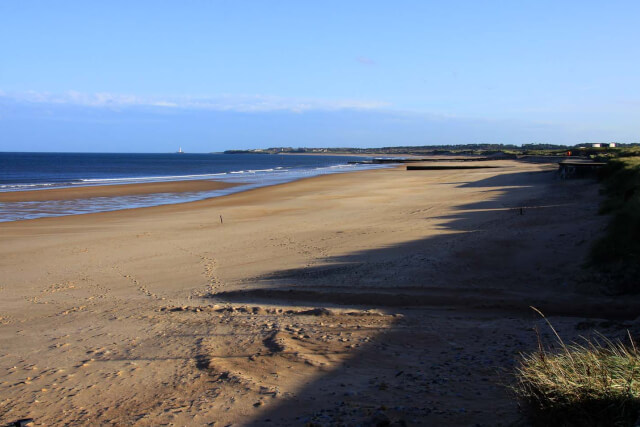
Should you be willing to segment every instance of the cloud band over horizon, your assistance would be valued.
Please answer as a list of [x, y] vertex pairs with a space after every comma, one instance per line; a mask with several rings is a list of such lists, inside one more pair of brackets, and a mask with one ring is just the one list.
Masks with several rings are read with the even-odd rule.
[[58, 94], [39, 92], [8, 93], [0, 91], [0, 151], [77, 151], [124, 152], [173, 152], [178, 145], [190, 152], [208, 152], [232, 149], [263, 148], [278, 146], [309, 147], [367, 147], [481, 143], [521, 144], [526, 143], [549, 143], [570, 145], [587, 142], [638, 142], [637, 134], [622, 129], [600, 126], [595, 122], [590, 126], [565, 120], [491, 119], [392, 109], [389, 104], [375, 101], [304, 99], [261, 96], [175, 97], [146, 97], [105, 93], [88, 94], [71, 91]]
[[151, 107], [240, 112], [244, 113], [286, 111], [297, 113], [309, 111], [369, 110], [378, 109], [391, 106], [388, 102], [379, 101], [344, 99], [312, 99], [290, 98], [262, 95], [224, 95], [205, 97], [184, 96], [180, 97], [147, 97], [125, 94], [117, 94], [105, 92], [85, 93], [71, 90], [61, 93], [30, 91], [17, 93], [13, 92], [5, 92], [0, 90], [0, 99], [24, 103], [70, 105], [90, 107]]

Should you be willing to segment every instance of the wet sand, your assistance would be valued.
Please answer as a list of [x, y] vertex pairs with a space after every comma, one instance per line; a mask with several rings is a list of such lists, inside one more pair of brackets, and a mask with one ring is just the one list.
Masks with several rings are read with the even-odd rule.
[[150, 183], [103, 185], [97, 186], [84, 186], [65, 188], [49, 189], [30, 191], [0, 192], [0, 202], [52, 201], [55, 200], [65, 200], [84, 199], [96, 197], [111, 197], [160, 193], [198, 192], [218, 190], [233, 187], [241, 184], [217, 181], [199, 180], [191, 181], [155, 182]]
[[[401, 168], [323, 176], [191, 203], [0, 224], [0, 423], [30, 417], [43, 425], [244, 425], [365, 424], [401, 420], [411, 425], [509, 425], [521, 416], [505, 384], [519, 352], [536, 350], [535, 325], [548, 337], [544, 324], [527, 307], [533, 304], [547, 313], [566, 339], [588, 334], [592, 324], [605, 333], [621, 333], [640, 305], [631, 297], [622, 304], [581, 291], [590, 284], [580, 271], [591, 242], [601, 234], [607, 219], [598, 215], [598, 185], [590, 181], [557, 179], [555, 165], [497, 161], [488, 163], [502, 168], [478, 170], [407, 171]], [[600, 318], [616, 318], [615, 322], [601, 323]]]

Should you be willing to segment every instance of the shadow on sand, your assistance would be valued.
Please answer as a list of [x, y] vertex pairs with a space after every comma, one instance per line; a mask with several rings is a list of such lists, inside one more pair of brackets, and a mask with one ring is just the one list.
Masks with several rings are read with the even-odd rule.
[[357, 350], [340, 366], [320, 372], [293, 396], [267, 406], [248, 425], [302, 425], [306, 423], [356, 425], [508, 425], [518, 418], [517, 405], [510, 397], [505, 384], [519, 352], [535, 350], [535, 336], [530, 330], [537, 320], [528, 306], [534, 305], [547, 314], [558, 316], [553, 323], [570, 338], [578, 335], [573, 326], [580, 318], [634, 319], [640, 308], [639, 304], [622, 303], [574, 292], [584, 279], [580, 266], [592, 240], [602, 230], [603, 218], [598, 216], [597, 185], [592, 181], [561, 181], [551, 172], [523, 172], [505, 174], [476, 181], [456, 183], [461, 187], [491, 192], [493, 196], [490, 201], [459, 205], [455, 213], [444, 218], [446, 234], [324, 259], [318, 265], [276, 272], [256, 278], [252, 288], [215, 294], [210, 298], [232, 302], [334, 307], [349, 306], [401, 314], [388, 329]]

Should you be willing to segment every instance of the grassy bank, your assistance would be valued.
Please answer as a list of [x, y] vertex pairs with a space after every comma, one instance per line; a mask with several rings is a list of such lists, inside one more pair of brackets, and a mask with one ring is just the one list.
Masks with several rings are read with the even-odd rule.
[[585, 344], [562, 345], [559, 353], [550, 353], [542, 349], [538, 352], [523, 356], [518, 373], [518, 383], [516, 391], [525, 406], [535, 425], [580, 426], [633, 426], [640, 409], [640, 358], [635, 348], [609, 342], [601, 343], [590, 341]]
[[633, 157], [620, 157], [609, 161], [602, 173], [603, 190], [606, 195], [606, 199], [601, 208], [601, 213], [613, 215], [604, 237], [597, 241], [592, 250], [589, 262], [601, 273], [603, 284], [610, 293], [640, 293], [640, 156]]
[[[566, 345], [549, 323], [557, 339], [553, 349], [539, 341], [538, 351], [522, 355], [516, 374], [516, 383], [514, 390], [533, 424], [537, 426], [635, 426], [640, 416], [640, 354], [630, 336], [628, 345], [611, 342], [604, 337]], [[597, 274], [597, 281], [603, 285], [605, 291], [617, 294], [640, 293], [640, 151], [634, 148], [599, 153], [598, 160], [609, 160], [601, 173], [602, 190], [606, 198], [601, 207], [601, 213], [610, 215], [611, 219], [604, 236], [593, 245], [590, 255], [589, 265]]]
[[619, 342], [615, 343], [601, 336], [597, 339], [585, 340], [583, 344], [565, 344], [551, 324], [547, 322], [557, 338], [555, 350], [551, 350], [540, 341], [538, 352], [522, 355], [519, 366], [516, 372], [517, 382], [514, 390], [534, 425], [575, 426], [634, 426], [640, 412], [640, 356], [630, 335], [628, 345]]

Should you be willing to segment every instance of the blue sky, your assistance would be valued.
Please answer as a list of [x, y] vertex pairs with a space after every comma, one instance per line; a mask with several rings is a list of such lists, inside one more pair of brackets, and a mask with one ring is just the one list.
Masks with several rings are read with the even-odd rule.
[[186, 151], [203, 152], [237, 148], [280, 146], [375, 146], [497, 142], [518, 144], [536, 142], [572, 144], [590, 141], [640, 142], [640, 2], [634, 1], [330, 1], [313, 1], [53, 2], [24, 0], [0, 2], [0, 131], [0, 151], [174, 151], [180, 144]]

